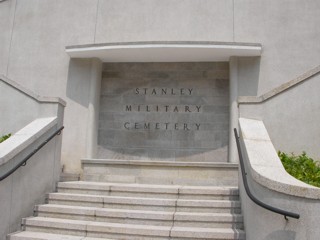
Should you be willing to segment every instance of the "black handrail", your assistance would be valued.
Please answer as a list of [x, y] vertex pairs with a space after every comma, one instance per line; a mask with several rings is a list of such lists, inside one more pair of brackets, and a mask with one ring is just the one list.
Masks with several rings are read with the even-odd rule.
[[28, 160], [29, 159], [45, 145], [54, 137], [57, 135], [60, 135], [62, 130], [64, 129], [64, 125], [57, 130], [48, 138], [41, 144], [36, 148], [22, 160], [12, 168], [4, 174], [0, 176], [0, 181], [4, 180], [6, 178], [16, 171], [19, 167], [24, 166], [25, 166]]
[[258, 199], [251, 193], [247, 180], [247, 174], [245, 170], [244, 162], [243, 158], [238, 134], [236, 128], [234, 128], [234, 133], [236, 140], [237, 147], [238, 151], [242, 177], [245, 190], [249, 198], [258, 205], [268, 210], [273, 212], [284, 216], [286, 220], [288, 220], [287, 217], [298, 219], [300, 218], [300, 215], [299, 214], [290, 212], [280, 209], [274, 207], [264, 203]]

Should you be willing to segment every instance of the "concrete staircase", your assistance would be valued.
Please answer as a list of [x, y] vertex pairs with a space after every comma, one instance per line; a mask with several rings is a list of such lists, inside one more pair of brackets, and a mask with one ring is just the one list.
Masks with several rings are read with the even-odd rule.
[[34, 217], [22, 219], [22, 231], [8, 235], [8, 240], [42, 240], [46, 239], [63, 240], [134, 239], [213, 239], [218, 240], [245, 239], [237, 183], [238, 168], [237, 164], [221, 163], [196, 163], [139, 161], [103, 160], [83, 160], [83, 173], [81, 177], [82, 181], [59, 182], [57, 186], [57, 192], [48, 194], [47, 199], [47, 204], [35, 206], [34, 211]]
[[34, 211], [34, 217], [22, 219], [22, 231], [8, 235], [8, 240], [47, 239], [85, 240], [112, 239], [213, 239], [218, 240], [245, 239], [245, 234], [243, 230], [243, 223], [237, 186], [223, 186], [219, 185], [213, 186], [171, 185], [163, 185], [139, 183], [102, 182], [84, 181], [76, 181], [72, 182], [59, 182], [57, 188], [57, 192], [48, 194], [47, 199], [48, 204], [35, 206]]

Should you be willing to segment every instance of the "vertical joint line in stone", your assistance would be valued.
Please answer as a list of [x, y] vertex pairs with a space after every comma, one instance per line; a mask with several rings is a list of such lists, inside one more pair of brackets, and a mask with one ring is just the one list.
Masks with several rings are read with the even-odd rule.
[[98, 19], [98, 14], [99, 10], [100, 0], [98, 0], [97, 3], [96, 15], [95, 24], [94, 34], [93, 39], [94, 37], [93, 42], [94, 44], [96, 41], [96, 34]]
[[[56, 191], [57, 191], [58, 186], [58, 182], [55, 182], [55, 169], [56, 165], [55, 161], [57, 158], [56, 159], [56, 154], [57, 150], [56, 152], [57, 140], [57, 136], [56, 136], [53, 141], [54, 141], [54, 152], [53, 156], [54, 154], [53, 165], [52, 181], [52, 186], [54, 186]], [[61, 170], [59, 167], [59, 178], [60, 178], [60, 170]], [[59, 182], [60, 179], [59, 179], [58, 179]], [[59, 133], [58, 135], [60, 135]]]
[[88, 235], [88, 224], [85, 224], [85, 237], [89, 236]]
[[12, 25], [11, 30], [10, 42], [9, 47], [7, 62], [6, 76], [8, 76], [9, 72], [10, 57], [11, 53], [12, 45], [13, 36], [15, 21], [16, 14], [17, 4], [17, 0], [15, 2], [13, 17]]
[[36, 217], [36, 214], [38, 206], [36, 204], [33, 209], [33, 216]]
[[21, 229], [22, 231], [26, 231], [26, 218], [23, 218], [21, 222]]
[[48, 204], [49, 202], [49, 194], [48, 192], [45, 196], [45, 200], [44, 198], [45, 201], [45, 204]]
[[10, 198], [10, 202], [11, 202], [10, 206], [10, 210], [9, 213], [10, 211], [9, 219], [11, 222], [12, 216], [12, 210], [13, 206], [12, 201], [13, 203], [13, 188], [14, 190], [13, 186], [14, 182], [14, 178], [13, 176], [9, 176], [11, 177], [11, 185]]
[[95, 208], [94, 211], [94, 221], [97, 221], [97, 208]]
[[108, 196], [111, 196], [112, 189], [112, 185], [110, 185], [108, 189]]
[[175, 217], [177, 210], [177, 206], [178, 208], [177, 204], [179, 199], [180, 191], [180, 187], [178, 187], [178, 191], [176, 200], [175, 201], [175, 205], [173, 214], [172, 223], [171, 227], [169, 231], [169, 239], [171, 239], [171, 233], [175, 223]]
[[232, 37], [233, 35], [233, 41], [235, 41], [235, 8], [234, 3], [235, 5], [234, 1], [235, 0], [232, 1], [233, 7], [232, 5], [233, 9], [232, 8], [233, 16], [233, 32]]

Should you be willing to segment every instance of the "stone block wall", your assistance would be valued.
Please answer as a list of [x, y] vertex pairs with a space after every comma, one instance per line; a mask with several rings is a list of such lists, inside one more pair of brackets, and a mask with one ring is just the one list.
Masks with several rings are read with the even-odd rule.
[[229, 118], [229, 67], [227, 62], [212, 62], [208, 63], [104, 63], [101, 91], [98, 146], [98, 157], [112, 159], [149, 159], [169, 161], [204, 161], [227, 162], [227, 153]]

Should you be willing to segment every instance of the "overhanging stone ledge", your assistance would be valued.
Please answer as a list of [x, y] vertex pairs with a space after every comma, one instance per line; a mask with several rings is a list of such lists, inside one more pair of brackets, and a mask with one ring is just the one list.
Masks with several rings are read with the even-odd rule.
[[125, 42], [109, 43], [89, 44], [69, 46], [66, 47], [66, 53], [72, 58], [98, 58], [104, 62], [193, 62], [228, 61], [231, 56], [246, 57], [254, 57], [261, 56], [262, 50], [261, 44], [253, 43], [221, 42], [197, 41], [151, 41], [149, 42]]

